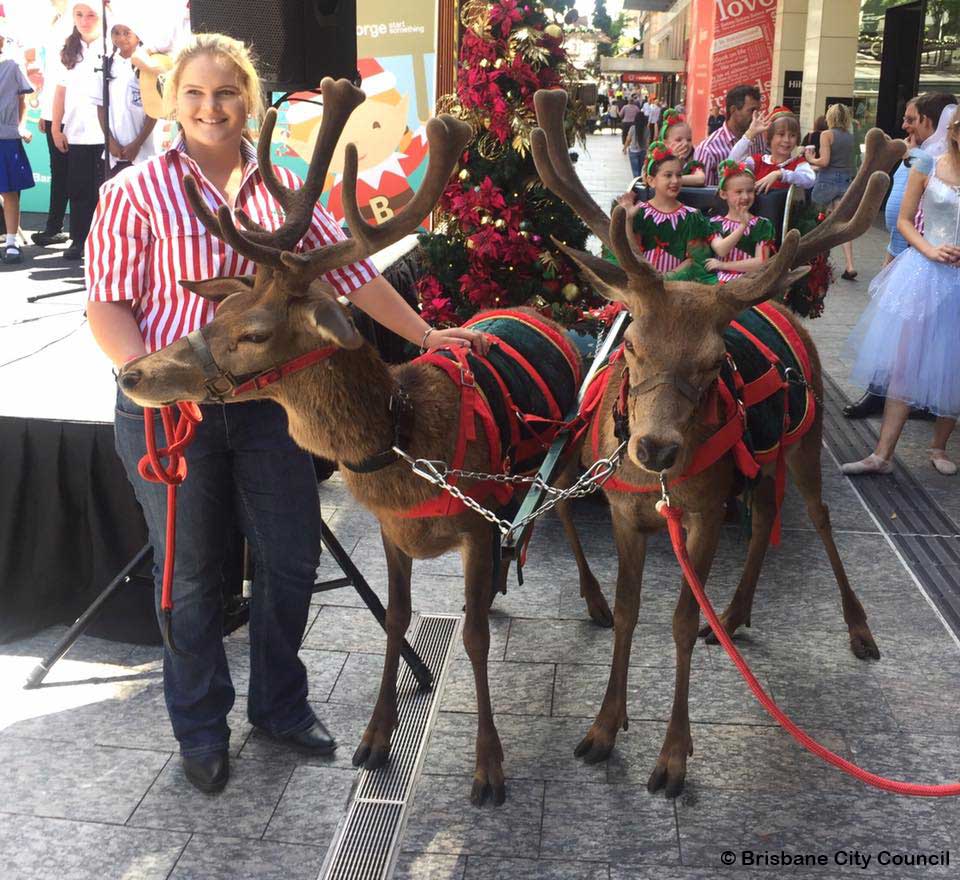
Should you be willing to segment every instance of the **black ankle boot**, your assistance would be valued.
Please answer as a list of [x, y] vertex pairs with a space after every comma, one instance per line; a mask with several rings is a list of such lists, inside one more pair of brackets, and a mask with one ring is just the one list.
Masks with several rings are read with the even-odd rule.
[[229, 753], [225, 750], [221, 752], [213, 752], [192, 757], [182, 756], [181, 760], [187, 779], [200, 791], [209, 794], [219, 793], [226, 786], [229, 776]]

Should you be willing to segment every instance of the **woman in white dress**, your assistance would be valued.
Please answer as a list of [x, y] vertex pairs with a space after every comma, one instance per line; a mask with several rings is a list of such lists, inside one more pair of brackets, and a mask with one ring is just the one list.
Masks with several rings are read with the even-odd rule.
[[[890, 473], [895, 446], [912, 407], [927, 408], [937, 415], [929, 455], [933, 467], [943, 475], [956, 475], [957, 465], [947, 457], [946, 446], [960, 412], [960, 266], [960, 117], [955, 104], [944, 109], [938, 128], [920, 160], [913, 160], [896, 226], [910, 246], [885, 267], [871, 283], [871, 302], [851, 335], [850, 342], [857, 346], [852, 376], [856, 383], [881, 390], [887, 397], [878, 443], [873, 453], [863, 460], [842, 465], [843, 472], [849, 475]], [[923, 206], [924, 230], [921, 234], [914, 223], [918, 208]]]

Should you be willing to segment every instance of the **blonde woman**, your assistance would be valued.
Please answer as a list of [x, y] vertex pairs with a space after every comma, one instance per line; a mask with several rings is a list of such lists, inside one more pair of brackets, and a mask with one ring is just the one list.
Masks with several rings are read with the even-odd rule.
[[[852, 379], [887, 396], [879, 439], [874, 452], [863, 460], [842, 465], [843, 472], [852, 475], [890, 473], [895, 448], [911, 407], [925, 408], [937, 415], [929, 455], [932, 466], [942, 475], [955, 475], [958, 467], [947, 455], [946, 447], [960, 413], [960, 285], [960, 230], [956, 221], [960, 210], [960, 121], [955, 104], [943, 110], [941, 127], [931, 140], [943, 139], [943, 151], [935, 161], [912, 164], [896, 225], [909, 247], [886, 266], [870, 284], [871, 301], [850, 338], [857, 346]], [[921, 234], [915, 224], [918, 207], [923, 208], [924, 230]], [[932, 143], [923, 147], [938, 156], [938, 144]]]
[[[832, 210], [848, 188], [853, 178], [855, 141], [852, 131], [852, 116], [848, 107], [840, 103], [829, 106], [826, 115], [827, 130], [820, 133], [819, 156], [814, 146], [806, 146], [805, 151], [806, 161], [819, 172], [812, 193], [812, 200], [828, 211]], [[842, 246], [846, 266], [841, 278], [851, 281], [858, 276], [854, 266], [852, 242], [845, 242]]]
[[[332, 753], [337, 744], [307, 703], [307, 675], [297, 653], [306, 626], [320, 545], [320, 509], [311, 458], [289, 439], [285, 412], [273, 401], [202, 406], [204, 417], [188, 455], [190, 472], [179, 500], [175, 569], [173, 630], [183, 655], [164, 654], [165, 699], [188, 781], [206, 793], [221, 791], [228, 779], [229, 715], [235, 696], [222, 642], [221, 571], [226, 536], [235, 529], [244, 531], [255, 558], [257, 577], [250, 612], [250, 678], [247, 713], [252, 725], [290, 746], [316, 754]], [[262, 113], [261, 85], [244, 45], [225, 36], [200, 34], [182, 49], [168, 78], [168, 91], [181, 134], [170, 150], [118, 175], [104, 186], [87, 245], [88, 318], [96, 342], [116, 366], [171, 343], [212, 320], [215, 306], [184, 288], [179, 280], [253, 274], [255, 266], [205, 230], [189, 209], [183, 186], [184, 174], [193, 174], [212, 211], [223, 205], [245, 212], [266, 228], [276, 229], [283, 212], [265, 187], [247, 131], [248, 120]], [[366, 260], [325, 275], [335, 289], [388, 328], [418, 345], [485, 344], [476, 332], [457, 330], [432, 331]], [[142, 410], [118, 391], [115, 430], [117, 449], [146, 517], [155, 559], [164, 559], [164, 488], [141, 480], [136, 465], [145, 450]], [[342, 231], [319, 204], [301, 246], [312, 247], [344, 238]], [[276, 169], [286, 187], [300, 184], [290, 172]]]

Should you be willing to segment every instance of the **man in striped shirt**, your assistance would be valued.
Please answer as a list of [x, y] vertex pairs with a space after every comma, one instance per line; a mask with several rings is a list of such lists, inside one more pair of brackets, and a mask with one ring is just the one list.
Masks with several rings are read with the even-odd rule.
[[[754, 112], [760, 109], [760, 92], [756, 87], [745, 85], [738, 85], [726, 95], [726, 122], [700, 143], [695, 150], [695, 159], [703, 163], [706, 175], [705, 186], [715, 187], [719, 184], [718, 169], [719, 163], [728, 157], [733, 146], [744, 134], [750, 126]], [[751, 155], [766, 152], [765, 138], [761, 134], [752, 142]]]

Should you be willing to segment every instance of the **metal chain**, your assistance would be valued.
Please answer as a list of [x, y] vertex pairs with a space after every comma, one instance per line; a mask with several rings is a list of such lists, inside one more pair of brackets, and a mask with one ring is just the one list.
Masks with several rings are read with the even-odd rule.
[[[489, 522], [496, 526], [503, 537], [522, 530], [528, 524], [549, 511], [563, 500], [585, 496], [597, 491], [618, 468], [621, 462], [626, 443], [621, 443], [611, 456], [596, 460], [573, 485], [565, 490], [559, 490], [544, 483], [539, 477], [513, 477], [505, 474], [495, 475], [449, 469], [445, 462], [422, 459], [415, 459], [396, 445], [392, 450], [410, 465], [413, 473], [430, 483], [442, 489]], [[500, 483], [529, 483], [548, 492], [551, 496], [536, 510], [518, 522], [512, 523], [502, 519], [444, 478], [449, 475], [463, 476], [473, 479], [491, 480]]]

